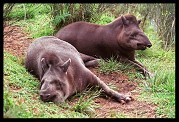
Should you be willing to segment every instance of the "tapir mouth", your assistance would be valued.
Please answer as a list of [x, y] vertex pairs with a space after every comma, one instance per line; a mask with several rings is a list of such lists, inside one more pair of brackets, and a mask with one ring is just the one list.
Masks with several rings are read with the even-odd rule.
[[147, 47], [148, 46], [142, 45], [138, 45], [137, 48], [139, 50], [145, 50]]
[[141, 46], [141, 50], [145, 50], [147, 47], [148, 46]]
[[57, 95], [49, 95], [51, 96], [44, 95], [40, 95], [41, 100], [45, 102], [53, 102], [55, 100], [56, 96]]
[[146, 50], [144, 49], [149, 48], [153, 45], [149, 44], [147, 45], [141, 44], [137, 44], [138, 51], [139, 50]]

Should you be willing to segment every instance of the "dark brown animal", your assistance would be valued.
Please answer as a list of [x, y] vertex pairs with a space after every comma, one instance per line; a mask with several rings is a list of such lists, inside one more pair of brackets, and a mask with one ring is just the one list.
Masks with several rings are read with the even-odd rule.
[[126, 15], [118, 18], [112, 22], [106, 25], [100, 25], [84, 22], [77, 22], [70, 24], [59, 30], [55, 36], [63, 40], [68, 42], [74, 46], [81, 53], [91, 56], [99, 58], [108, 59], [112, 57], [116, 58], [118, 61], [131, 63], [132, 64], [137, 67], [141, 70], [143, 71], [144, 75], [148, 74], [149, 76], [153, 76], [152, 75], [142, 64], [135, 60], [135, 50], [144, 50], [148, 47], [151, 47], [152, 45], [148, 38], [144, 33], [139, 27], [141, 20], [137, 20], [135, 16], [131, 15]]
[[115, 98], [117, 101], [122, 102], [120, 101], [126, 102], [131, 101], [132, 97], [125, 95], [119, 93], [111, 89], [102, 81], [87, 68], [86, 68], [84, 63], [78, 51], [70, 44], [55, 37], [51, 36], [45, 36], [47, 37], [42, 37], [37, 39], [29, 46], [26, 57], [25, 62], [25, 66], [28, 70], [28, 71], [34, 75], [41, 81], [40, 94], [40, 98], [44, 101], [62, 102], [72, 95], [78, 92], [80, 92], [87, 88], [87, 86], [97, 86], [97, 85], [103, 89], [105, 93], [111, 97]]

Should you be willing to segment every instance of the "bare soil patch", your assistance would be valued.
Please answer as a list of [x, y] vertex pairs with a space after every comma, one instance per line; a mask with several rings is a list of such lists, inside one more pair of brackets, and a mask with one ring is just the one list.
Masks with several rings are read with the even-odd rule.
[[29, 45], [33, 40], [32, 38], [28, 37], [28, 34], [24, 32], [23, 31], [21, 27], [17, 26], [5, 26], [4, 29], [4, 50], [9, 52], [14, 55], [20, 57], [24, 55], [25, 55], [26, 51], [26, 50]]
[[[96, 103], [100, 104], [100, 108], [96, 108], [96, 111], [99, 118], [110, 118], [116, 115], [117, 114], [122, 114], [128, 117], [135, 118], [156, 118], [155, 113], [156, 105], [142, 101], [136, 100], [139, 95], [139, 90], [138, 83], [133, 81], [129, 81], [127, 76], [123, 74], [118, 72], [114, 72], [107, 75], [99, 72], [100, 71], [96, 68], [90, 68], [90, 70], [98, 76], [101, 80], [105, 81], [106, 84], [113, 84], [117, 87], [117, 91], [121, 92], [119, 93], [131, 94], [131, 95], [134, 99], [134, 101], [132, 101], [126, 104], [121, 104], [117, 102], [110, 98], [105, 99], [100, 97], [95, 99]], [[27, 33], [25, 33], [21, 27], [17, 26], [5, 26], [4, 29], [4, 50], [9, 52], [14, 55], [18, 57], [22, 57], [25, 56], [26, 50], [29, 45], [33, 40], [33, 39], [29, 37]]]

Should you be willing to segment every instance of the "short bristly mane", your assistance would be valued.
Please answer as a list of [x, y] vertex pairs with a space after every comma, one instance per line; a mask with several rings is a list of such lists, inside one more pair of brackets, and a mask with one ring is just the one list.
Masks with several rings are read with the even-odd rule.
[[111, 26], [111, 25], [116, 27], [117, 26], [122, 25], [122, 21], [121, 16], [123, 16], [130, 22], [137, 24], [138, 23], [136, 17], [135, 16], [130, 14], [125, 14], [127, 15], [122, 15], [112, 21], [111, 23], [105, 25], [107, 25]]
[[121, 15], [120, 17], [119, 15], [119, 17], [115, 19], [111, 22], [105, 25], [108, 26], [109, 25], [110, 27], [111, 25], [115, 27], [121, 25], [122, 25]]

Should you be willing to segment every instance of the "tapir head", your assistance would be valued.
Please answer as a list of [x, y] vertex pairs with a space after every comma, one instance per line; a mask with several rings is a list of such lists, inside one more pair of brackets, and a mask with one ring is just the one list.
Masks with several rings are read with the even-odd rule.
[[129, 50], [144, 50], [148, 47], [150, 48], [152, 45], [148, 38], [144, 33], [139, 27], [139, 25], [141, 21], [142, 20], [137, 20], [135, 16], [131, 15], [124, 15], [126, 16], [122, 16], [120, 17], [122, 24], [122, 30], [118, 37], [118, 39], [120, 46]]
[[41, 84], [40, 88], [40, 92], [39, 92], [41, 100], [45, 102], [50, 102], [48, 101], [57, 102], [63, 102], [68, 98], [69, 94], [69, 83], [67, 77], [67, 71], [69, 66], [71, 62], [71, 59], [66, 60], [68, 61], [63, 62], [59, 62], [59, 60], [57, 57], [53, 57], [54, 56], [50, 57], [42, 57], [40, 60], [40, 67], [42, 70]]

